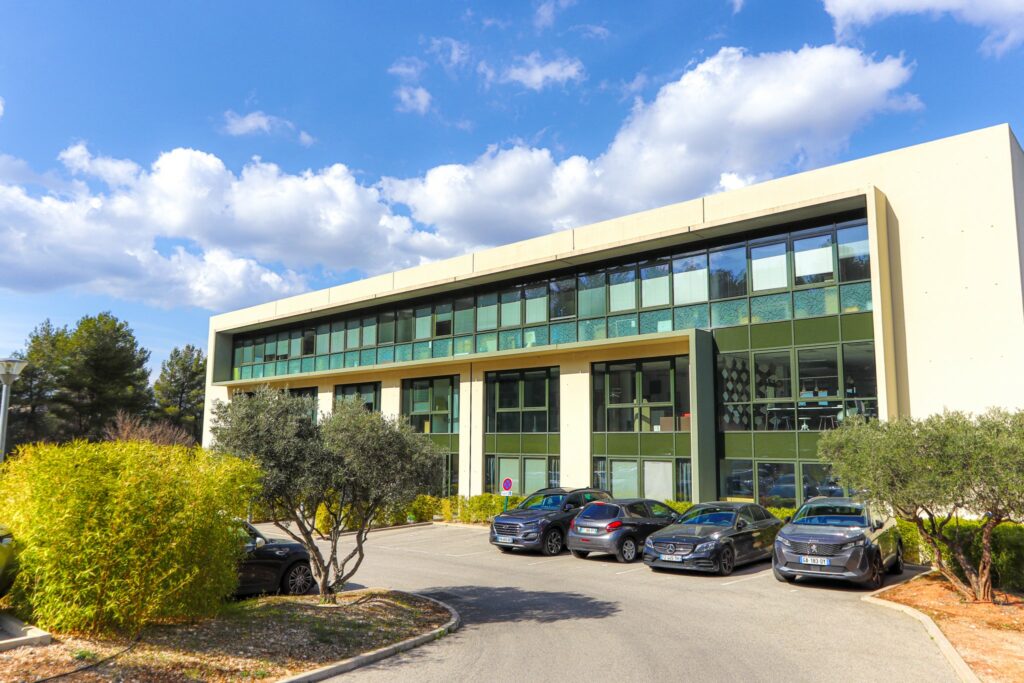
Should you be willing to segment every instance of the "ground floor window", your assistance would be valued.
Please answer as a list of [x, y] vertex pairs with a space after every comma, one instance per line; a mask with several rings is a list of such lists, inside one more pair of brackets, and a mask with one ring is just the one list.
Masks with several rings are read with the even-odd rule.
[[512, 480], [512, 494], [517, 495], [526, 495], [541, 489], [560, 486], [560, 457], [554, 456], [486, 455], [485, 459], [484, 478], [484, 490], [491, 493], [500, 493], [501, 483], [506, 477]]
[[459, 457], [458, 453], [446, 453], [444, 456], [444, 461], [442, 479], [440, 483], [440, 495], [444, 497], [454, 496], [459, 494]]
[[847, 491], [839, 482], [827, 464], [734, 459], [720, 460], [719, 475], [719, 496], [725, 500], [744, 500], [755, 501], [766, 507], [795, 507], [813, 496], [847, 496]]
[[593, 457], [593, 486], [610, 491], [615, 498], [643, 497], [658, 500], [667, 500], [690, 501], [692, 497], [692, 477], [691, 462], [689, 458], [626, 458], [614, 456], [603, 457]]

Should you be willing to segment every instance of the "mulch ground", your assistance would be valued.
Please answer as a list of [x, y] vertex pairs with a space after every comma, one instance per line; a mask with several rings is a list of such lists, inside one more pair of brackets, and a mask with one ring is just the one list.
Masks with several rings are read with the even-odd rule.
[[[157, 626], [147, 629], [133, 648], [109, 662], [61, 680], [75, 681], [129, 681], [169, 683], [200, 681], [234, 681], [273, 680], [315, 668], [407, 639], [444, 625], [451, 615], [434, 603], [397, 591], [358, 591], [339, 595], [337, 607], [318, 606], [317, 596], [253, 598], [230, 603], [218, 617], [191, 624]], [[125, 649], [131, 642], [125, 639], [101, 639], [56, 635], [52, 645], [41, 647], [23, 647], [0, 653], [0, 681], [7, 683], [37, 681], [96, 662]]]
[[972, 603], [964, 600], [941, 575], [933, 574], [900, 585], [877, 596], [915, 608], [931, 617], [968, 664], [983, 681], [1017, 683], [1024, 680], [1024, 596], [997, 592], [997, 602], [992, 604]]

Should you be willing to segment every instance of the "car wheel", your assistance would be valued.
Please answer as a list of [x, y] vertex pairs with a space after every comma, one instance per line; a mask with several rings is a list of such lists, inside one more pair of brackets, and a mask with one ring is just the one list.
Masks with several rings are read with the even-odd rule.
[[304, 595], [312, 588], [315, 582], [309, 564], [305, 562], [299, 562], [289, 568], [286, 572], [282, 582], [282, 592], [287, 595]]
[[892, 565], [889, 569], [889, 573], [896, 575], [903, 574], [905, 565], [904, 560], [904, 553], [902, 543], [897, 544], [897, 550], [896, 557]]
[[553, 556], [560, 554], [563, 548], [563, 538], [560, 529], [551, 529], [544, 535], [542, 546], [542, 551], [544, 555]]
[[877, 552], [873, 554], [869, 567], [869, 574], [867, 578], [864, 582], [865, 587], [871, 590], [879, 590], [884, 584], [884, 580], [885, 574], [883, 564], [880, 556]]
[[575, 550], [571, 550], [571, 555], [575, 558], [584, 559], [588, 557], [590, 553], [587, 551]]
[[787, 575], [782, 573], [777, 567], [776, 560], [773, 553], [772, 560], [772, 568], [774, 578], [780, 582], [793, 583], [796, 577]]
[[725, 545], [720, 552], [718, 573], [722, 576], [726, 576], [731, 575], [735, 567], [735, 559], [734, 552], [731, 546]]
[[508, 546], [499, 545], [495, 546], [503, 553], [509, 553], [513, 551], [513, 548]]
[[638, 557], [636, 541], [630, 537], [626, 537], [621, 542], [616, 553], [616, 559], [622, 563], [633, 563]]

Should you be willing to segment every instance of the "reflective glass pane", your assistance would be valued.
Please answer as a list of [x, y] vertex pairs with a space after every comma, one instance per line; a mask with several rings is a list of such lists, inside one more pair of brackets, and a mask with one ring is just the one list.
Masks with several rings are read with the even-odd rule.
[[301, 365], [301, 372], [305, 373], [314, 371], [314, 358], [310, 357], [302, 358]]
[[360, 351], [360, 366], [372, 365], [376, 364], [376, 349], [371, 348], [369, 349], [364, 349]]
[[608, 365], [608, 395], [607, 399], [609, 404], [634, 404], [636, 397], [636, 367], [634, 363], [614, 363]]
[[522, 304], [521, 297], [522, 293], [519, 289], [515, 289], [501, 293], [500, 316], [500, 323], [502, 327], [518, 326], [522, 324]]
[[794, 429], [796, 424], [794, 407], [792, 403], [767, 403], [765, 404], [755, 404], [754, 409], [754, 429], [759, 430], [782, 431], [790, 431]]
[[502, 433], [518, 433], [522, 431], [521, 424], [521, 412], [498, 412], [496, 418], [497, 432]]
[[526, 324], [546, 322], [548, 313], [548, 294], [547, 283], [539, 285], [525, 288], [525, 320]]
[[675, 500], [680, 501], [692, 501], [692, 467], [690, 459], [676, 458], [676, 471], [677, 475], [676, 482]]
[[794, 463], [768, 463], [760, 462], [758, 466], [758, 480], [759, 502], [762, 506], [771, 507], [796, 507], [797, 495]]
[[497, 329], [498, 324], [498, 297], [496, 293], [491, 293], [477, 296], [477, 331]]
[[302, 355], [302, 334], [301, 330], [295, 330], [290, 333], [289, 354], [288, 352], [289, 357], [294, 358], [298, 357]]
[[377, 344], [377, 322], [376, 317], [364, 317], [361, 322], [362, 332], [362, 346], [373, 346]]
[[750, 250], [751, 262], [752, 290], [757, 291], [785, 288], [789, 286], [787, 252], [786, 242], [757, 246], [752, 246]]
[[675, 407], [677, 419], [676, 431], [690, 431], [691, 425], [689, 372], [688, 357], [684, 356], [676, 358], [674, 362], [675, 372]]
[[846, 493], [837, 476], [833, 474], [831, 466], [826, 464], [806, 463], [801, 465], [804, 490], [804, 500], [814, 496], [843, 497]]
[[452, 356], [452, 341], [449, 337], [444, 339], [437, 339], [432, 342], [432, 357], [437, 358], [442, 358]]
[[497, 407], [503, 409], [518, 409], [520, 406], [520, 377], [518, 372], [510, 372], [508, 373], [499, 373], [495, 383], [495, 387], [497, 398]]
[[547, 486], [547, 464], [545, 458], [524, 458], [524, 491], [530, 492], [542, 489]]
[[634, 498], [639, 495], [638, 464], [636, 461], [611, 460], [611, 492], [614, 498]]
[[789, 292], [750, 298], [750, 322], [755, 323], [770, 322], [788, 320], [792, 318], [791, 296]]
[[674, 310], [674, 329], [679, 330], [705, 328], [710, 327], [709, 310], [706, 304], [680, 307]]
[[569, 277], [552, 281], [549, 285], [549, 311], [551, 320], [576, 316], [576, 277]]
[[673, 463], [669, 461], [655, 461], [649, 460], [643, 462], [644, 472], [644, 496], [649, 499], [659, 501], [672, 500], [674, 491], [673, 472]]
[[434, 308], [434, 336], [448, 336], [452, 334], [453, 312], [452, 303], [446, 302], [444, 303], [436, 304]]
[[360, 356], [359, 351], [347, 351], [344, 356], [345, 367], [359, 367], [359, 358]]
[[474, 318], [475, 302], [472, 296], [455, 300], [454, 323], [454, 331], [455, 335], [472, 333], [474, 330]]
[[842, 281], [866, 279], [870, 278], [870, 258], [868, 234], [866, 224], [837, 229], [838, 253], [840, 277]]
[[723, 432], [740, 431], [749, 431], [751, 427], [750, 408], [749, 404], [723, 404], [718, 407], [718, 429]]
[[871, 284], [868, 282], [840, 286], [840, 308], [842, 313], [868, 312], [872, 310], [872, 295]]
[[503, 480], [507, 478], [512, 480], [513, 484], [511, 489], [514, 493], [519, 494], [523, 493], [520, 483], [520, 476], [519, 472], [520, 466], [520, 458], [509, 458], [503, 457], [498, 459], [498, 486], [500, 487]]
[[670, 277], [671, 265], [668, 260], [648, 263], [640, 265], [641, 291], [641, 306], [645, 308], [670, 305]]
[[640, 334], [647, 334], [672, 331], [673, 327], [673, 318], [671, 309], [662, 309], [653, 311], [645, 311], [640, 313]]
[[632, 310], [636, 308], [636, 269], [633, 265], [628, 267], [615, 269], [609, 272], [609, 311], [615, 312]]
[[825, 282], [834, 280], [833, 265], [833, 241], [831, 233], [807, 238], [794, 240], [793, 244], [794, 254], [794, 281], [797, 286]]
[[752, 498], [754, 494], [754, 485], [753, 464], [751, 460], [721, 460], [719, 465], [720, 481], [719, 489], [722, 496], [727, 499], [734, 498]]
[[547, 372], [543, 370], [538, 371], [528, 371], [523, 373], [523, 406], [526, 408], [538, 408], [545, 407], [547, 403]]
[[432, 306], [423, 306], [415, 309], [415, 340], [429, 339], [432, 335]]
[[408, 361], [412, 360], [413, 352], [412, 344], [400, 344], [395, 347], [395, 360], [398, 362]]
[[314, 370], [319, 372], [320, 371], [325, 371], [329, 369], [329, 357], [325, 355], [315, 357], [315, 363]]
[[345, 334], [343, 321], [333, 322], [331, 326], [331, 338], [330, 343], [332, 352], [344, 351], [344, 340]]
[[646, 361], [641, 364], [641, 397], [644, 402], [657, 403], [672, 402], [671, 387], [671, 361], [667, 360], [660, 361]]
[[324, 324], [317, 326], [316, 331], [315, 354], [327, 354], [330, 349], [330, 326], [326, 324]]
[[582, 320], [579, 323], [579, 341], [585, 341], [605, 339], [607, 337], [606, 330], [606, 320], [603, 318], [596, 318], [598, 319]]
[[613, 338], [634, 335], [638, 333], [637, 318], [636, 314], [615, 316], [608, 318], [608, 334], [609, 338]]
[[872, 397], [877, 396], [877, 386], [875, 366], [874, 346], [873, 342], [852, 344], [844, 344], [843, 349], [844, 394], [848, 399]]
[[604, 273], [582, 274], [578, 278], [578, 306], [577, 310], [579, 317], [604, 316], [606, 311], [606, 294], [605, 289], [606, 277]]
[[676, 258], [673, 262], [673, 276], [674, 304], [679, 305], [708, 301], [708, 266], [706, 253]]
[[395, 313], [392, 311], [382, 312], [379, 316], [379, 328], [378, 335], [380, 344], [390, 344], [394, 342], [395, 338]]
[[523, 347], [523, 331], [520, 329], [513, 329], [511, 330], [501, 330], [499, 333], [499, 350], [505, 350], [518, 349]]
[[746, 353], [734, 353], [730, 354], [718, 354], [716, 364], [716, 386], [718, 402], [746, 402], [750, 400], [750, 374], [748, 357]]
[[414, 326], [413, 309], [402, 309], [397, 312], [396, 341], [398, 343], [409, 342], [413, 340], [414, 332]]
[[522, 413], [522, 431], [525, 433], [542, 433], [548, 431], [547, 424], [547, 412], [542, 411], [526, 411]]
[[413, 349], [413, 360], [422, 360], [432, 358], [432, 346], [430, 341], [414, 342]]
[[838, 314], [838, 302], [837, 291], [835, 287], [828, 287], [805, 290], [798, 290], [793, 292], [794, 312], [794, 317], [798, 319], [803, 318]]
[[453, 355], [458, 356], [474, 353], [474, 337], [470, 335], [468, 336], [456, 337], [454, 340], [454, 350]]
[[636, 409], [633, 407], [624, 407], [620, 408], [611, 408], [607, 410], [607, 431], [612, 432], [631, 432], [635, 431], [635, 418]]
[[838, 388], [838, 374], [837, 351], [835, 347], [818, 348], [798, 350], [798, 374], [799, 388], [798, 397], [802, 399], [839, 395]]
[[[264, 353], [265, 345], [262, 337], [256, 339], [253, 346], [254, 352], [253, 350], [254, 355], [253, 362], [258, 363], [262, 363], [264, 360]], [[329, 329], [325, 324], [324, 328]], [[319, 335], [318, 337], [318, 344], [319, 342]], [[325, 339], [327, 336], [325, 333]]]
[[760, 399], [792, 398], [791, 356], [788, 350], [754, 353], [754, 384], [755, 398]]
[[438, 378], [433, 380], [432, 385], [433, 394], [431, 411], [436, 412], [449, 412], [451, 408], [450, 402], [451, 398], [452, 380], [449, 378]]
[[498, 350], [497, 341], [497, 334], [493, 332], [489, 333], [476, 335], [476, 353], [484, 353], [493, 352]]
[[523, 343], [524, 347], [542, 346], [548, 344], [548, 330], [547, 326], [539, 326], [537, 327], [526, 328], [523, 332]]
[[360, 347], [360, 321], [357, 319], [354, 319], [346, 321], [346, 349], [354, 349]]
[[748, 300], [744, 298], [734, 300], [715, 302], [711, 304], [711, 323], [712, 327], [723, 327], [748, 324], [749, 320], [748, 309]]
[[[387, 347], [382, 347], [377, 349], [377, 360], [378, 364], [395, 362], [395, 346], [389, 346]], [[332, 358], [332, 369], [333, 367], [333, 356]]]
[[710, 294], [712, 299], [719, 299], [747, 295], [747, 258], [745, 245], [709, 253], [710, 275]]
[[575, 323], [570, 322], [568, 323], [560, 323], [551, 325], [550, 328], [551, 343], [558, 344], [575, 342], [577, 339], [577, 329]]

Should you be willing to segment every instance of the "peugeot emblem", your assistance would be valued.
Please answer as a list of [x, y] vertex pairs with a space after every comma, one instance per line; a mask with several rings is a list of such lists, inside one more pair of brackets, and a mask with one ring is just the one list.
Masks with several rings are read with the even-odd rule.
[[667, 551], [669, 554], [673, 554], [676, 550], [676, 546], [673, 544], [669, 544], [667, 547]]
[[817, 546], [814, 544], [813, 543], [810, 547], [810, 551], [812, 554], [817, 552]]

